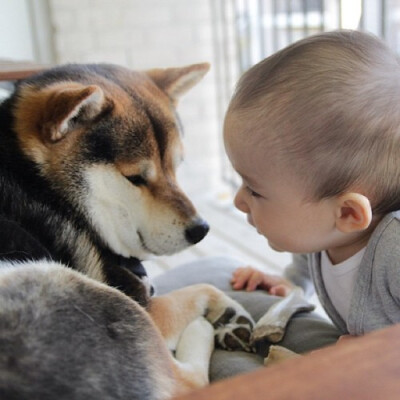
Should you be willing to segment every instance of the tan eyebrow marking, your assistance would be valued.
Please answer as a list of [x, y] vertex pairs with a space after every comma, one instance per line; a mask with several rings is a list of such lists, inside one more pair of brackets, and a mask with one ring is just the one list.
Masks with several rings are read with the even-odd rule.
[[157, 170], [155, 165], [153, 161], [149, 160], [143, 160], [137, 163], [117, 163], [116, 166], [122, 175], [127, 176], [140, 175], [144, 178], [153, 181], [157, 178]]

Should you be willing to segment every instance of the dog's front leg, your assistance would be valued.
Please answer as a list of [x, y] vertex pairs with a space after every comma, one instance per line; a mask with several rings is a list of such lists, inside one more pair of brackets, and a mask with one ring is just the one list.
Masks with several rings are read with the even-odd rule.
[[205, 284], [196, 284], [174, 291], [162, 296], [152, 298], [148, 308], [151, 316], [160, 330], [170, 350], [175, 350], [179, 339], [184, 329], [193, 321], [200, 316], [204, 316], [213, 326], [215, 330], [216, 344], [225, 349], [232, 350], [242, 350], [251, 351], [249, 342], [252, 328], [254, 323], [249, 313], [238, 303], [229, 297], [220, 290], [211, 285]]
[[282, 340], [285, 333], [286, 327], [293, 315], [299, 312], [314, 310], [315, 306], [309, 303], [305, 297], [303, 290], [299, 287], [296, 287], [289, 295], [283, 298], [270, 307], [264, 316], [260, 318], [255, 327], [252, 336], [252, 344], [260, 340], [267, 339], [272, 343], [276, 343]]
[[210, 358], [216, 342], [221, 348], [232, 349], [250, 350], [249, 344], [253, 322], [251, 317], [242, 306], [218, 289], [208, 284], [197, 284], [174, 291], [162, 296], [152, 298], [148, 307], [148, 311], [161, 332], [170, 351], [175, 351], [174, 372], [178, 382], [177, 393], [183, 393], [188, 390], [205, 386], [209, 381], [208, 375]]
[[203, 317], [199, 317], [191, 322], [182, 333], [175, 352], [175, 375], [179, 382], [178, 389], [182, 392], [206, 386], [209, 382], [209, 368], [211, 355], [214, 349], [214, 330], [212, 325]]

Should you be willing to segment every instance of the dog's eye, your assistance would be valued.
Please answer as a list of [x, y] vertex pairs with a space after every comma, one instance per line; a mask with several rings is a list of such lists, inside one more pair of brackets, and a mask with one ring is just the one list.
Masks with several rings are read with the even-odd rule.
[[126, 176], [126, 177], [133, 185], [138, 186], [143, 186], [147, 185], [147, 181], [140, 175], [132, 175], [130, 176]]

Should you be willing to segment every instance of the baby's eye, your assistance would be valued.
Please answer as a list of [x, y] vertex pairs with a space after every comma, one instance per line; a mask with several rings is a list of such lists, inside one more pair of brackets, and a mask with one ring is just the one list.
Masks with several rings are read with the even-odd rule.
[[249, 194], [253, 197], [261, 197], [261, 195], [253, 190], [249, 187], [246, 187], [247, 190]]

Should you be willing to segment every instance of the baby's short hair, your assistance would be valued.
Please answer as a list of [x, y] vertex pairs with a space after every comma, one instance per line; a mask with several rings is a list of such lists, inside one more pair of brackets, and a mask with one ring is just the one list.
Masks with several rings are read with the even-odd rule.
[[248, 134], [259, 134], [285, 163], [302, 172], [301, 178], [310, 192], [310, 200], [318, 200], [341, 194], [351, 189], [358, 190], [370, 198], [375, 213], [383, 214], [400, 208], [400, 67], [397, 57], [381, 40], [372, 35], [356, 31], [336, 31], [315, 35], [299, 41], [265, 59], [247, 71], [240, 79], [228, 109], [237, 113], [253, 112]]

